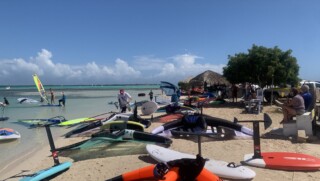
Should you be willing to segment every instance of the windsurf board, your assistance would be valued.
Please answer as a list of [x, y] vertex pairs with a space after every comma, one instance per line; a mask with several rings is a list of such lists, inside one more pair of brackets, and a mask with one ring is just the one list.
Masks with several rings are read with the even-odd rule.
[[76, 119], [70, 120], [62, 122], [63, 123], [57, 124], [60, 126], [68, 126], [81, 123], [86, 122], [90, 122], [98, 120], [94, 118], [78, 118]]
[[154, 118], [153, 121], [158, 122], [164, 123], [179, 119], [183, 119], [182, 118], [184, 115], [180, 113], [174, 113], [172, 114], [167, 114]]
[[5, 121], [9, 119], [9, 117], [0, 117], [0, 121]]
[[20, 133], [10, 128], [0, 128], [0, 141], [8, 141], [17, 139], [21, 138], [21, 137]]
[[38, 181], [50, 178], [51, 177], [68, 169], [73, 164], [70, 162], [65, 162], [58, 165], [56, 165], [47, 169], [41, 170], [35, 173], [30, 176], [27, 176], [19, 180], [22, 181]]
[[41, 103], [39, 101], [29, 98], [21, 97], [23, 98], [18, 98], [17, 101], [21, 104], [25, 103], [28, 104], [36, 104]]
[[44, 104], [40, 106], [44, 107], [61, 107], [61, 105], [57, 104]]
[[253, 158], [254, 153], [248, 154], [247, 153], [244, 157], [244, 163], [252, 166], [265, 168], [281, 170], [302, 171], [316, 171], [320, 170], [320, 159], [316, 157], [313, 156], [300, 153], [282, 152], [262, 152], [261, 154], [262, 158]]
[[149, 101], [141, 105], [141, 111], [143, 115], [149, 115], [155, 112], [158, 108], [158, 104], [156, 102], [152, 101]]
[[[256, 175], [256, 173], [252, 170], [244, 166], [236, 165], [234, 163], [230, 163], [223, 161], [219, 161], [212, 159], [210, 159], [206, 162], [205, 167], [206, 169], [220, 177], [228, 179], [241, 179], [245, 180], [248, 179], [253, 179]], [[151, 157], [159, 162], [167, 162], [173, 160], [184, 158], [196, 158], [196, 156], [189, 154], [183, 153], [166, 148], [161, 147], [156, 145], [152, 145], [148, 144], [146, 147], [147, 151]]]
[[144, 130], [145, 125], [142, 124], [137, 122], [132, 121], [120, 120], [113, 120], [115, 121], [108, 122], [102, 125], [100, 128], [102, 130], [108, 129], [109, 130], [118, 130], [129, 129], [141, 131], [145, 131]]

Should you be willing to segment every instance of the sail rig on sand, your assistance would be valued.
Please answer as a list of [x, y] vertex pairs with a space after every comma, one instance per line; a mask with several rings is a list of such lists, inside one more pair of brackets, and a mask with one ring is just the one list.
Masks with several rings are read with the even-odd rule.
[[35, 73], [33, 76], [33, 77], [35, 84], [40, 95], [47, 104], [49, 104], [49, 102], [44, 88], [39, 78]]

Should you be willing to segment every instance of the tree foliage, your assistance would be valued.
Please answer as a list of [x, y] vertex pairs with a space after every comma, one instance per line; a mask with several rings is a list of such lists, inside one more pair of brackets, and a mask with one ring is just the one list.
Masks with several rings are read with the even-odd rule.
[[227, 66], [223, 68], [223, 74], [229, 82], [234, 83], [239, 83], [248, 82], [259, 85], [262, 87], [272, 84], [272, 77], [274, 80], [274, 85], [283, 85], [288, 84], [293, 85], [297, 84], [299, 80], [298, 76], [299, 72], [299, 66], [297, 62], [296, 58], [291, 55], [292, 51], [291, 50], [283, 51], [277, 47], [271, 48], [265, 48], [267, 47], [253, 45], [251, 49], [248, 50], [248, 53], [239, 53], [232, 56], [228, 56], [229, 60]]

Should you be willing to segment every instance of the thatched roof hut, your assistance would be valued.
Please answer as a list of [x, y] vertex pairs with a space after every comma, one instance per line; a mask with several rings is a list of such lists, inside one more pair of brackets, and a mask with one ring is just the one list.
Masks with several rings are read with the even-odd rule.
[[187, 78], [179, 82], [185, 83], [189, 83], [191, 79], [192, 79], [194, 78], [190, 76], [190, 77]]
[[203, 86], [204, 84], [204, 82], [206, 82], [208, 86], [221, 85], [231, 86], [230, 85], [230, 84], [225, 77], [224, 77], [220, 74], [217, 73], [210, 70], [208, 70], [198, 75], [190, 80], [189, 83], [194, 86]]

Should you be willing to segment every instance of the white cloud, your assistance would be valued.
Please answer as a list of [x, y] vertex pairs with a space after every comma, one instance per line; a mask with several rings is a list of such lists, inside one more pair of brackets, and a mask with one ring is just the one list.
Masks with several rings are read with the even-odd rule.
[[134, 61], [134, 65], [135, 69], [142, 71], [145, 70], [161, 70], [163, 65], [166, 63], [167, 63], [167, 61], [163, 59], [157, 58], [153, 56], [136, 56]]
[[223, 65], [216, 65], [208, 63], [204, 64], [197, 63], [197, 59], [204, 59], [201, 57], [190, 54], [177, 55], [169, 58], [159, 58], [152, 56], [138, 56], [130, 63], [119, 58], [115, 60], [114, 65], [102, 65], [95, 62], [90, 62], [84, 65], [71, 65], [60, 63], [55, 63], [53, 60], [53, 54], [49, 51], [43, 48], [37, 55], [36, 57], [31, 57], [28, 61], [21, 58], [9, 60], [0, 60], [0, 84], [4, 85], [27, 84], [33, 84], [32, 76], [31, 75], [35, 73], [39, 75], [41, 80], [45, 80], [47, 84], [94, 84], [135, 83], [157, 83], [161, 80], [170, 81], [176, 83], [180, 80], [183, 80], [187, 77], [194, 76], [206, 70], [212, 70], [221, 74]]
[[115, 71], [117, 72], [115, 72], [117, 76], [128, 75], [135, 77], [138, 77], [140, 74], [140, 72], [135, 70], [135, 69], [129, 66], [128, 63], [123, 60], [119, 59], [117, 59], [116, 62], [115, 67]]
[[171, 77], [175, 79], [176, 82], [180, 80], [183, 80], [191, 76], [195, 76], [207, 70], [211, 70], [214, 71], [218, 73], [222, 73], [222, 68], [226, 65], [216, 65], [207, 63], [205, 64], [200, 64], [196, 63], [196, 60], [202, 58], [200, 57], [195, 55], [189, 54], [184, 54], [182, 55], [178, 55], [171, 58], [172, 59], [172, 63], [168, 63], [163, 66], [161, 72], [156, 76], [163, 78], [167, 77]]

